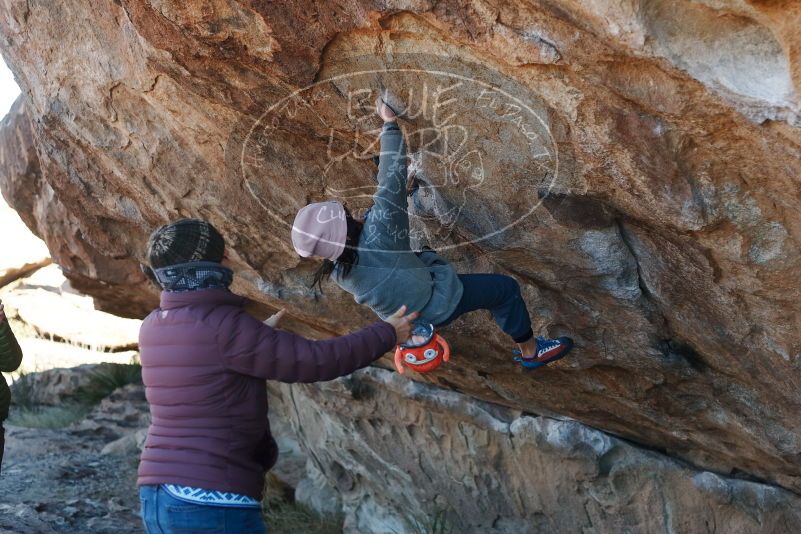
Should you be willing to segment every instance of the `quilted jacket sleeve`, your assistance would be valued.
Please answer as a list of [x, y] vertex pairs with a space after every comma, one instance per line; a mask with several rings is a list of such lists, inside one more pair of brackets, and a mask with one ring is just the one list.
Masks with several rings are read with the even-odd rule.
[[396, 342], [394, 328], [388, 323], [380, 321], [348, 335], [326, 340], [314, 341], [292, 333], [267, 326], [242, 310], [232, 308], [219, 325], [218, 339], [226, 367], [232, 370], [246, 375], [289, 383], [327, 381], [349, 374], [368, 365], [393, 348]]

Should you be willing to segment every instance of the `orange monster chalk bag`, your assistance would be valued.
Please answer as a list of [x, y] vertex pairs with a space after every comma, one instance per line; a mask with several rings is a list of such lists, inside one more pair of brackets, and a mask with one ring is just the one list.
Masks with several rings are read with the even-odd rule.
[[404, 374], [404, 364], [414, 371], [421, 373], [431, 372], [440, 366], [443, 361], [449, 361], [450, 348], [447, 342], [440, 335], [435, 333], [433, 325], [418, 325], [413, 330], [410, 340], [397, 346], [395, 352], [394, 359], [396, 368], [399, 373]]

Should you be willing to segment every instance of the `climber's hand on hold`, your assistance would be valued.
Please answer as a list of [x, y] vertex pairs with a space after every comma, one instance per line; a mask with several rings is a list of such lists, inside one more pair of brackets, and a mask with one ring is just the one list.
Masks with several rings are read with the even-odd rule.
[[376, 110], [378, 114], [382, 119], [386, 123], [395, 121], [397, 118], [397, 114], [385, 103], [380, 96], [376, 101]]
[[392, 315], [387, 318], [386, 322], [392, 325], [395, 328], [397, 344], [405, 342], [410, 336], [412, 328], [412, 323], [419, 315], [418, 311], [410, 314], [406, 315], [407, 307], [404, 305]]
[[286, 313], [286, 309], [281, 309], [276, 313], [265, 320], [264, 324], [273, 328], [277, 328], [279, 325], [281, 320]]

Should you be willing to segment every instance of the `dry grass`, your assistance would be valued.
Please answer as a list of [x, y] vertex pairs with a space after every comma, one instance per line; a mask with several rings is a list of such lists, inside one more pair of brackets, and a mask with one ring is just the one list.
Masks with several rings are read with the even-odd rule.
[[311, 534], [342, 534], [343, 517], [321, 514], [293, 500], [291, 489], [280, 481], [272, 474], [268, 474], [265, 489], [265, 494], [263, 502], [263, 512], [270, 534], [294, 534], [298, 533]]
[[420, 519], [416, 518], [407, 518], [406, 521], [410, 531], [416, 534], [452, 534], [456, 531], [448, 519], [447, 511], [443, 510], [439, 510], [429, 518]]
[[21, 407], [11, 410], [7, 423], [11, 425], [30, 428], [43, 429], [54, 429], [63, 428], [81, 420], [90, 412], [92, 406], [87, 406], [83, 404], [72, 403], [67, 405], [57, 406], [37, 407], [25, 408]]

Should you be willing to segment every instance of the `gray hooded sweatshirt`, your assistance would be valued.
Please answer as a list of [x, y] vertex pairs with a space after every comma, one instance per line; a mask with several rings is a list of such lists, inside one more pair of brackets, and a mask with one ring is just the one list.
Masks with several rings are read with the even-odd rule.
[[367, 214], [359, 241], [358, 260], [348, 275], [343, 277], [340, 264], [333, 273], [333, 278], [340, 287], [354, 295], [355, 301], [368, 306], [381, 318], [385, 319], [405, 304], [409, 312], [420, 311], [419, 323], [441, 324], [453, 314], [462, 296], [463, 286], [454, 269], [445, 259], [429, 249], [416, 253], [411, 250], [406, 186], [407, 178], [406, 150], [403, 135], [396, 123], [386, 123], [381, 134], [378, 179], [378, 189], [374, 196], [374, 204]]

